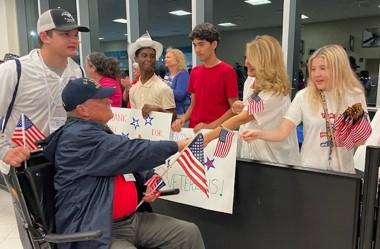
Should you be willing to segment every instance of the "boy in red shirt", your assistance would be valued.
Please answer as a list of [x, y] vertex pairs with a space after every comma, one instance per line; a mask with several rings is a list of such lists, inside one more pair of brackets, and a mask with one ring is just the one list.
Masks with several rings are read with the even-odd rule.
[[191, 103], [185, 115], [173, 122], [172, 127], [173, 131], [180, 131], [186, 121], [190, 120], [189, 128], [194, 128], [194, 133], [205, 128], [214, 128], [219, 124], [233, 115], [230, 109], [234, 101], [238, 99], [237, 79], [234, 69], [228, 64], [217, 58], [216, 53], [216, 49], [219, 44], [220, 35], [212, 23], [203, 23], [196, 26], [189, 35], [194, 47], [197, 56], [203, 64], [195, 67], [191, 71], [188, 90], [191, 94]]

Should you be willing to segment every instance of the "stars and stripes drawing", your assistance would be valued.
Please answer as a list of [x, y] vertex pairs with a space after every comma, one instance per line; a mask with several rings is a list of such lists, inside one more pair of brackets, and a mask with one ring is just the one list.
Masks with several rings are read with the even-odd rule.
[[193, 183], [209, 198], [209, 194], [207, 181], [206, 172], [204, 164], [204, 140], [203, 135], [200, 133], [195, 136], [195, 137], [191, 143], [183, 150], [180, 156], [176, 160]]
[[258, 95], [254, 94], [252, 94], [248, 99], [248, 114], [251, 115], [255, 114], [256, 113], [262, 112], [264, 109], [264, 104], [262, 100]]
[[220, 132], [219, 137], [214, 154], [215, 157], [224, 158], [228, 155], [229, 152], [232, 145], [233, 138], [234, 134], [234, 132], [226, 129], [227, 128], [222, 128]]
[[36, 143], [37, 141], [45, 139], [45, 135], [38, 129], [26, 115], [22, 114], [21, 115], [19, 121], [18, 121], [15, 129], [13, 134], [11, 138], [13, 142], [20, 146], [23, 146], [29, 148], [30, 150], [34, 150], [38, 149], [38, 147]]
[[166, 185], [163, 179], [158, 175], [153, 175], [145, 184], [146, 186], [151, 188], [154, 191], [158, 191]]

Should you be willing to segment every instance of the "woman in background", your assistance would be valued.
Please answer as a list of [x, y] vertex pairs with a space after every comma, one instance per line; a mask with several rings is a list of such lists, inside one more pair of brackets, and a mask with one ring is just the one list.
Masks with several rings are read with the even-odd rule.
[[168, 69], [168, 74], [165, 78], [169, 85], [173, 90], [176, 105], [176, 109], [177, 117], [184, 115], [189, 106], [191, 101], [189, 92], [187, 92], [189, 79], [189, 74], [187, 70], [186, 65], [185, 58], [183, 52], [178, 49], [168, 48], [166, 51], [165, 61], [165, 65]]
[[97, 52], [94, 52], [87, 56], [86, 60], [85, 69], [87, 76], [97, 82], [104, 87], [113, 87], [116, 89], [114, 94], [109, 98], [112, 102], [112, 107], [122, 107], [122, 92], [120, 82], [119, 83], [120, 77], [120, 69], [117, 60], [111, 57], [108, 57], [101, 53]]

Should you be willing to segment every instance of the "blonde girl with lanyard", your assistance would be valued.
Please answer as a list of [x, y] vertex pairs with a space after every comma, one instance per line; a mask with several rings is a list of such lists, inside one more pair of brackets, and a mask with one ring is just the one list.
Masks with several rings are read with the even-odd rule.
[[[291, 105], [280, 126], [274, 130], [246, 130], [240, 133], [241, 138], [247, 141], [258, 139], [270, 141], [280, 141], [287, 137], [292, 129], [303, 121], [304, 131], [304, 141], [301, 151], [302, 166], [342, 172], [354, 173], [354, 168], [353, 155], [354, 149], [348, 149], [345, 147], [337, 147], [335, 143], [334, 132], [334, 124], [336, 119], [350, 106], [360, 103], [363, 108], [365, 113], [367, 113], [367, 107], [363, 89], [359, 81], [350, 67], [348, 57], [344, 49], [338, 45], [327, 45], [315, 51], [308, 61], [309, 78], [307, 87], [297, 93]], [[364, 140], [356, 143], [357, 146], [365, 142]]]
[[[274, 129], [280, 124], [291, 102], [289, 95], [290, 91], [290, 85], [286, 73], [281, 46], [274, 37], [267, 35], [258, 36], [246, 45], [246, 63], [248, 76], [255, 77], [254, 83], [251, 84], [250, 94], [245, 106], [242, 110], [243, 102], [238, 102], [233, 104], [232, 111], [235, 113], [240, 109], [240, 113], [224, 122], [221, 126], [205, 134], [204, 139], [205, 143], [219, 136], [222, 128], [233, 129], [237, 128], [243, 124], [247, 124], [249, 128], [262, 129]], [[299, 165], [300, 160], [296, 130], [292, 129], [289, 136], [281, 142], [271, 142], [259, 140], [249, 143], [242, 141], [241, 152], [240, 156], [246, 158], [286, 164]]]

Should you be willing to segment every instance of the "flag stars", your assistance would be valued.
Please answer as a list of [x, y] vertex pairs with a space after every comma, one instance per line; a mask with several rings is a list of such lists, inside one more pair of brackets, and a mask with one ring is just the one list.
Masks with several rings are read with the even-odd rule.
[[152, 121], [154, 118], [149, 116], [149, 114], [145, 119], [144, 117], [145, 121], [145, 126], [148, 125], [152, 126]]
[[133, 120], [130, 124], [130, 125], [134, 126], [135, 131], [139, 126], [140, 128], [139, 124], [139, 120], [137, 117], [136, 120], [133, 116]]

